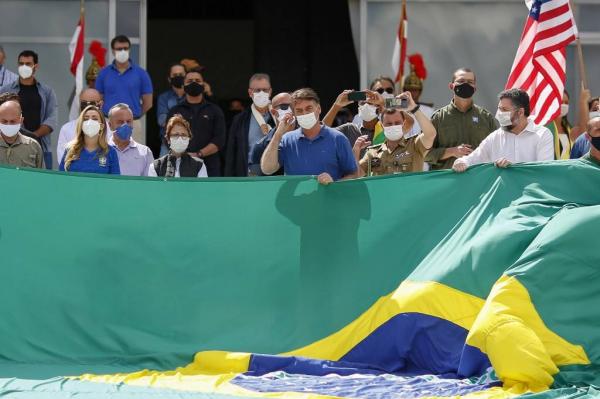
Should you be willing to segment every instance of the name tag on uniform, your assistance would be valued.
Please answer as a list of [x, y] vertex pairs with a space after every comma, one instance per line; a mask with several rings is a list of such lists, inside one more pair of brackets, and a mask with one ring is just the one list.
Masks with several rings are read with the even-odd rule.
[[473, 116], [472, 119], [473, 123], [477, 123], [479, 122], [479, 118], [477, 116]]
[[106, 167], [107, 162], [107, 158], [105, 156], [101, 156], [99, 159], [99, 166], [102, 167]]

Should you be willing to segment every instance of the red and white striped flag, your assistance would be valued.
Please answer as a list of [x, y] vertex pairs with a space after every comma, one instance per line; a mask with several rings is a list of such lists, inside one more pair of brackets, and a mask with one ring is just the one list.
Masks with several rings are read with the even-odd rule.
[[560, 112], [566, 77], [566, 46], [577, 38], [577, 30], [570, 5], [568, 0], [535, 0], [527, 2], [529, 13], [512, 68], [506, 85], [506, 89], [515, 88], [520, 88], [527, 91], [530, 97], [531, 113], [536, 124], [544, 125], [558, 116]]
[[69, 45], [70, 61], [70, 71], [75, 77], [75, 90], [72, 102], [70, 108], [70, 120], [78, 118], [80, 105], [79, 96], [80, 93], [83, 88], [83, 75], [84, 53], [84, 17], [83, 6], [81, 9], [79, 22], [76, 28]]
[[400, 82], [404, 73], [404, 67], [407, 51], [406, 47], [407, 45], [407, 25], [406, 4], [406, 0], [402, 0], [402, 9], [400, 21], [396, 38], [392, 61], [392, 65], [395, 82]]

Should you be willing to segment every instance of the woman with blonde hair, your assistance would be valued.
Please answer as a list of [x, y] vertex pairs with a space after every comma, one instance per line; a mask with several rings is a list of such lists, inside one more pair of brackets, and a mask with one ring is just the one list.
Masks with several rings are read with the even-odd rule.
[[166, 126], [165, 138], [170, 149], [168, 154], [156, 160], [149, 167], [148, 176], [155, 177], [159, 176], [164, 177], [207, 177], [207, 171], [206, 167], [201, 159], [191, 156], [186, 152], [192, 135], [190, 125], [179, 113], [169, 119]]
[[76, 135], [74, 140], [69, 143], [59, 167], [60, 171], [78, 172], [108, 174], [120, 174], [120, 170], [117, 152], [113, 147], [107, 144], [106, 131], [106, 121], [104, 115], [97, 107], [90, 105], [85, 108], [81, 113], [76, 124]]

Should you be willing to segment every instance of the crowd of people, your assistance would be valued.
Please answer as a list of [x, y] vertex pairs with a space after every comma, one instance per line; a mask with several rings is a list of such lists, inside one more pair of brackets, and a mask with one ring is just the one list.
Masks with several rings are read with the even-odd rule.
[[[452, 94], [450, 103], [434, 111], [430, 104], [419, 102], [424, 83], [412, 72], [404, 78], [397, 92], [395, 82], [387, 77], [377, 77], [365, 90], [343, 90], [326, 114], [315, 89], [303, 88], [288, 92], [273, 93], [269, 74], [257, 73], [249, 78], [248, 95], [253, 104], [239, 112], [228, 125], [222, 109], [213, 102], [211, 86], [204, 80], [202, 69], [194, 63], [184, 62], [171, 64], [168, 73], [170, 88], [157, 99], [157, 118], [162, 142], [159, 158], [155, 159], [151, 149], [142, 144], [144, 134], [140, 120], [153, 106], [153, 87], [149, 74], [130, 59], [131, 41], [121, 34], [110, 41], [114, 61], [87, 79], [88, 87], [79, 94], [81, 114], [61, 127], [57, 127], [57, 100], [53, 89], [37, 79], [38, 55], [32, 50], [23, 50], [17, 57], [18, 73], [7, 70], [4, 51], [0, 46], [0, 164], [52, 169], [53, 159], [50, 135], [58, 131], [57, 159], [60, 171], [127, 175], [132, 176], [205, 178], [222, 176], [315, 175], [322, 184], [367, 176], [449, 169], [462, 173], [473, 165], [492, 162], [499, 168], [522, 162], [548, 161], [582, 157], [600, 166], [600, 100], [583, 87], [579, 98], [577, 123], [573, 126], [567, 119], [570, 97], [565, 91], [560, 116], [543, 127], [532, 122], [529, 96], [521, 89], [500, 91], [497, 110], [490, 112], [474, 102], [477, 86], [476, 73], [468, 68], [460, 68], [452, 74], [448, 87]], [[353, 116], [347, 107], [357, 102], [358, 114]]]

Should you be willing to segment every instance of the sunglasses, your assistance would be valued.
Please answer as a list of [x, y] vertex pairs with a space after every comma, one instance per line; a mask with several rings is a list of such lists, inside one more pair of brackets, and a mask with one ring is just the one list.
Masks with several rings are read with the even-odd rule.
[[383, 94], [385, 92], [389, 94], [393, 94], [394, 90], [393, 88], [389, 88], [389, 87], [385, 89], [384, 88], [380, 88], [375, 91], [379, 93], [379, 94]]
[[92, 101], [81, 101], [80, 104], [81, 109], [85, 108], [89, 106], [93, 106], [98, 107], [98, 104], [96, 102]]
[[286, 111], [284, 110], [290, 109], [288, 108], [292, 105], [290, 104], [281, 104], [277, 106], [276, 109], [282, 110]]

